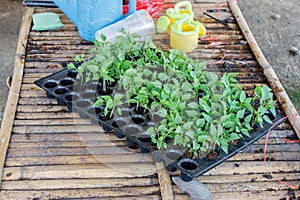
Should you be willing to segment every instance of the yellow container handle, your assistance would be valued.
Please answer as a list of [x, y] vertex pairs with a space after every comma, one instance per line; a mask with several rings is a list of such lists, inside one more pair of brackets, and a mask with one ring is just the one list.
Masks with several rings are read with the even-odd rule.
[[[194, 21], [193, 21], [191, 17], [186, 17], [184, 18], [179, 20], [174, 23], [171, 27], [171, 31], [177, 34], [184, 35], [189, 36], [187, 35], [192, 35], [196, 34], [198, 35], [200, 27], [198, 23]], [[191, 25], [194, 29], [190, 31], [184, 32], [182, 31], [183, 23], [184, 23], [187, 22], [190, 27]]]
[[176, 3], [174, 7], [174, 12], [176, 13], [180, 13], [180, 8], [185, 7], [185, 10], [191, 12], [192, 12], [192, 5], [190, 1], [182, 1], [177, 3]]
[[[185, 16], [194, 17], [194, 14], [192, 10], [192, 6], [191, 2], [187, 1], [183, 1], [175, 4], [174, 8], [171, 8], [167, 9], [166, 14], [171, 20], [171, 25], [175, 20], [183, 18]], [[185, 9], [180, 9], [183, 7], [185, 7]], [[183, 11], [184, 13], [181, 12]]]

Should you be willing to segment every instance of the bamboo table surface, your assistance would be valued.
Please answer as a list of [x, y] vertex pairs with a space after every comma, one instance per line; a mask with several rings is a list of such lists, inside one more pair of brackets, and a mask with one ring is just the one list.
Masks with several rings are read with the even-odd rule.
[[[68, 113], [66, 106], [59, 106], [55, 99], [48, 99], [45, 92], [34, 84], [35, 80], [62, 69], [64, 62], [72, 62], [76, 55], [88, 52], [93, 45], [81, 39], [74, 24], [57, 8], [27, 8], [21, 29], [17, 51], [14, 74], [0, 133], [1, 141], [0, 153], [1, 171], [1, 199], [139, 199], [189, 199], [188, 195], [182, 193], [176, 185], [171, 181], [170, 177], [179, 175], [179, 172], [168, 173], [162, 163], [155, 163], [150, 154], [139, 154], [137, 150], [127, 149], [125, 139], [117, 139], [111, 134], [105, 134], [100, 127], [91, 125], [89, 120], [81, 119], [77, 113]], [[231, 0], [226, 5], [220, 0], [192, 0], [195, 17], [207, 27], [208, 33], [204, 38], [199, 38], [198, 48], [188, 55], [199, 60], [209, 61], [208, 70], [221, 74], [225, 72], [237, 72], [239, 83], [248, 93], [252, 93], [254, 86], [267, 84], [271, 86], [278, 100], [279, 109], [283, 110], [287, 115], [297, 115], [294, 108], [272, 68], [264, 58], [251, 33], [235, 1]], [[287, 186], [281, 184], [273, 177], [267, 175], [267, 169], [263, 161], [264, 137], [233, 157], [198, 178], [203, 183], [211, 190], [214, 199], [296, 199], [300, 197], [300, 190], [292, 190]], [[299, 118], [294, 118], [271, 132], [267, 154], [269, 167], [278, 178], [294, 185], [300, 185], [300, 145], [296, 143], [287, 143], [283, 138], [299, 136]], [[32, 13], [54, 12], [59, 14], [65, 26], [58, 30], [38, 32], [32, 30]], [[203, 15], [208, 10], [222, 8], [221, 18], [234, 17], [230, 25], [234, 30], [228, 30], [221, 24]], [[167, 34], [155, 34], [154, 41], [157, 46], [165, 50], [169, 50], [169, 40]], [[218, 17], [218, 12], [212, 12], [211, 15]]]

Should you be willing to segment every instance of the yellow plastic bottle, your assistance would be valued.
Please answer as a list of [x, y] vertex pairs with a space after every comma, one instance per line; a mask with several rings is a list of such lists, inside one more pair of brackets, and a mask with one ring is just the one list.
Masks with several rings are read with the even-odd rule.
[[187, 53], [192, 51], [197, 47], [198, 43], [198, 37], [200, 26], [199, 28], [199, 23], [198, 23], [194, 21], [189, 17], [185, 17], [184, 19], [178, 20], [173, 23], [171, 27], [170, 40], [170, 46], [174, 49], [179, 49]]

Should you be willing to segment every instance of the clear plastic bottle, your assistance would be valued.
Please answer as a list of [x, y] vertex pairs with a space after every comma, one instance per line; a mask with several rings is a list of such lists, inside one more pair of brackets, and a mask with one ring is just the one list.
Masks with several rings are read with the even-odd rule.
[[133, 33], [137, 33], [141, 37], [137, 39], [141, 41], [146, 41], [147, 36], [151, 35], [155, 33], [155, 25], [153, 20], [149, 13], [145, 10], [139, 10], [130, 15], [125, 18], [118, 21], [117, 22], [103, 28], [96, 32], [95, 35], [96, 40], [101, 41], [101, 34], [105, 35], [107, 39], [105, 40], [111, 42], [115, 42], [118, 36], [121, 35], [120, 30], [125, 30], [126, 32]]

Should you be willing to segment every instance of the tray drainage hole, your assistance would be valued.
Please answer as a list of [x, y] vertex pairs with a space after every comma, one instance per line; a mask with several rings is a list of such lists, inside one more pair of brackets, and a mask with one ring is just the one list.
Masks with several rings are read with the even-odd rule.
[[58, 83], [55, 81], [48, 81], [43, 85], [44, 87], [49, 89], [54, 88], [58, 86]]
[[132, 115], [132, 120], [135, 124], [140, 125], [144, 123], [145, 123], [146, 120], [144, 116], [140, 115], [134, 115], [133, 117]]
[[180, 160], [182, 157], [182, 153], [176, 150], [171, 150], [167, 152], [166, 155], [167, 158], [173, 161]]
[[63, 87], [60, 87], [56, 89], [55, 88], [54, 93], [57, 95], [59, 95], [66, 94], [68, 91], [69, 90]]
[[197, 169], [198, 166], [197, 163], [192, 160], [186, 159], [188, 160], [185, 160], [180, 163], [180, 166], [184, 169], [188, 171], [192, 171]]
[[85, 108], [91, 105], [91, 102], [87, 100], [80, 100], [76, 101], [76, 106], [80, 108]]
[[67, 79], [62, 79], [60, 82], [61, 85], [64, 86], [69, 86], [74, 84], [74, 80], [70, 78], [65, 78]]
[[117, 128], [124, 128], [122, 127], [126, 126], [127, 122], [125, 120], [121, 119], [115, 119], [112, 124], [112, 126], [113, 126]]
[[69, 93], [71, 94], [67, 94], [65, 97], [65, 100], [69, 102], [75, 101], [79, 99], [81, 97], [76, 93]]
[[77, 72], [74, 68], [73, 70], [69, 70], [67, 74], [68, 77], [75, 78], [77, 76]]

